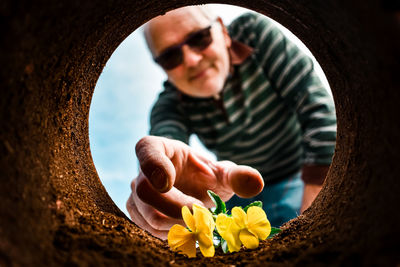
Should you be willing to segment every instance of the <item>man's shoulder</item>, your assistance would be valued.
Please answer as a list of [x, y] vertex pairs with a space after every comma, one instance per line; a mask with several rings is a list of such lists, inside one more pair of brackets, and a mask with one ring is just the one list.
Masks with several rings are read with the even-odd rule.
[[227, 28], [230, 35], [232, 39], [242, 42], [253, 47], [254, 47], [256, 40], [254, 40], [255, 36], [259, 36], [264, 29], [268, 27], [269, 28], [274, 28], [274, 25], [271, 19], [263, 15], [259, 14], [255, 12], [248, 12], [241, 15], [234, 20], [232, 22]]
[[232, 25], [238, 23], [240, 24], [247, 21], [254, 20], [259, 16], [261, 15], [257, 13], [252, 11], [249, 11], [242, 14], [233, 20], [230, 25]]
[[228, 26], [228, 29], [231, 33], [231, 31], [235, 32], [243, 30], [243, 28], [250, 28], [255, 26], [259, 21], [263, 21], [263, 23], [271, 24], [271, 19], [261, 14], [251, 11], [243, 14], [238, 17], [231, 22]]
[[173, 84], [167, 80], [163, 82], [163, 92], [172, 92], [176, 93], [177, 91], [177, 90]]
[[163, 88], [161, 92], [159, 94], [159, 99], [179, 100], [179, 96], [180, 94], [178, 90], [168, 81], [165, 81], [163, 84]]

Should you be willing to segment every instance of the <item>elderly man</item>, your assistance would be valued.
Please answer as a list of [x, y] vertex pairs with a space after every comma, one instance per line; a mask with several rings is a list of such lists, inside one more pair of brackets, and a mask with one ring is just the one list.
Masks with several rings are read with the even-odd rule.
[[[262, 200], [271, 225], [278, 226], [296, 216], [310, 205], [320, 190], [333, 155], [336, 132], [336, 122], [333, 101], [314, 72], [312, 61], [284, 36], [266, 17], [251, 13], [243, 15], [226, 28], [221, 19], [213, 16], [206, 6], [193, 6], [175, 10], [153, 19], [146, 25], [145, 36], [150, 50], [155, 60], [167, 74], [168, 79], [164, 84], [164, 90], [152, 109], [150, 135], [141, 139], [135, 148], [141, 169], [139, 175], [131, 184], [132, 192], [127, 202], [127, 208], [133, 221], [163, 239], [172, 225], [181, 222], [181, 206], [186, 205], [191, 207], [193, 203], [202, 204], [209, 208], [212, 204], [206, 192], [209, 188], [220, 195], [230, 208], [237, 205], [243, 206], [254, 200]], [[219, 161], [215, 162], [196, 152], [187, 145], [191, 133], [196, 133], [206, 147], [215, 152]]]

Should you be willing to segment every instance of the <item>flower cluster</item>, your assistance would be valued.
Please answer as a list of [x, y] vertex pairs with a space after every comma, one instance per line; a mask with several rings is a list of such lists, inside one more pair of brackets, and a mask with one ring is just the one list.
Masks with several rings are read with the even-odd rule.
[[193, 215], [187, 206], [182, 207], [182, 217], [187, 227], [180, 225], [174, 225], [170, 230], [168, 234], [168, 243], [172, 250], [176, 251], [189, 257], [196, 257], [196, 243], [197, 243], [203, 256], [208, 257], [214, 256], [215, 251], [215, 247], [221, 247], [224, 252], [232, 252], [239, 251], [243, 246], [249, 249], [254, 249], [258, 247], [260, 240], [264, 240], [272, 236], [281, 231], [279, 228], [272, 228], [267, 218], [266, 214], [262, 208], [262, 203], [259, 201], [254, 202], [244, 208], [238, 207], [233, 208], [231, 214], [227, 214], [225, 204], [213, 191], [208, 191], [209, 195], [216, 205], [211, 211], [201, 206], [193, 204]]
[[215, 251], [213, 243], [213, 233], [215, 225], [212, 215], [206, 208], [193, 204], [193, 216], [187, 206], [182, 207], [182, 216], [187, 228], [180, 225], [176, 224], [171, 228], [168, 234], [168, 243], [172, 250], [176, 251], [180, 251], [190, 257], [196, 257], [196, 242], [197, 240], [202, 254], [206, 257], [210, 257], [214, 256]]

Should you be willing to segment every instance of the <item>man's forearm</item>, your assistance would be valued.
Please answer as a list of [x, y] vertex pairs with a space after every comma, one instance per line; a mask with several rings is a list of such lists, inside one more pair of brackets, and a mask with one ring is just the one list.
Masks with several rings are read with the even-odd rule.
[[320, 191], [322, 187], [324, 181], [330, 165], [304, 165], [302, 171], [302, 178], [305, 184], [304, 188], [304, 192], [300, 211], [301, 213], [309, 207], [312, 203]]

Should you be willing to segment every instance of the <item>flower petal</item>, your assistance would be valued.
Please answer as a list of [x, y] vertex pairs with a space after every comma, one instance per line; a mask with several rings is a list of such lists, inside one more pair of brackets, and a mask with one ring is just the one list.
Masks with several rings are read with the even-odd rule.
[[194, 204], [193, 205], [193, 215], [196, 227], [196, 232], [211, 233], [212, 233], [215, 227], [215, 224], [210, 211], [204, 207]]
[[205, 257], [210, 257], [214, 256], [215, 250], [213, 242], [213, 235], [211, 234], [207, 235], [203, 233], [199, 233], [197, 237], [199, 244], [200, 250]]
[[190, 257], [195, 257], [196, 255], [196, 250], [194, 234], [184, 227], [180, 225], [173, 225], [168, 233], [168, 243], [171, 248], [173, 251], [177, 251]]
[[254, 207], [250, 207], [247, 211], [247, 227], [250, 232], [261, 240], [262, 240], [266, 239], [269, 235], [271, 231], [271, 227], [270, 223], [267, 218], [266, 214], [263, 209], [259, 207], [253, 206]]
[[199, 243], [199, 246], [208, 247], [213, 246], [213, 237], [212, 233], [208, 234], [206, 234], [201, 232], [197, 234], [197, 239]]
[[183, 206], [182, 209], [182, 216], [185, 223], [189, 228], [193, 233], [196, 230], [195, 225], [195, 221], [192, 214], [187, 206]]
[[253, 249], [257, 248], [259, 246], [259, 242], [258, 238], [251, 233], [246, 229], [242, 229], [240, 232], [239, 236], [240, 240], [246, 248]]
[[241, 247], [241, 243], [239, 238], [239, 234], [240, 230], [239, 226], [237, 225], [232, 217], [229, 217], [225, 214], [220, 214], [217, 216], [216, 223], [218, 232], [221, 236], [224, 240], [225, 239], [228, 245], [228, 250], [231, 252], [239, 251]]
[[171, 227], [171, 228], [168, 233], [168, 243], [170, 247], [174, 250], [175, 248], [180, 246], [184, 243], [186, 243], [188, 239], [193, 239], [193, 234], [189, 230], [182, 226], [177, 224], [176, 224]]
[[194, 257], [196, 257], [196, 243], [194, 238], [192, 238], [192, 239], [178, 247], [174, 250], [176, 251], [180, 254], [182, 254], [186, 255], [191, 258]]
[[233, 219], [233, 218], [227, 216], [226, 214], [221, 213], [217, 215], [216, 222], [216, 226], [218, 231], [221, 236], [224, 235], [227, 230], [229, 226], [229, 225]]
[[234, 207], [232, 210], [232, 216], [234, 219], [237, 225], [242, 229], [246, 227], [246, 224], [247, 218], [246, 214], [242, 208], [238, 207]]
[[204, 257], [213, 257], [215, 253], [215, 249], [214, 244], [213, 246], [207, 247], [199, 246], [200, 248], [200, 250]]
[[229, 252], [236, 252], [240, 250], [241, 248], [241, 244], [242, 246], [240, 239], [239, 240], [239, 235], [236, 236], [238, 237], [230, 239], [229, 241], [227, 240], [226, 240], [228, 247]]

